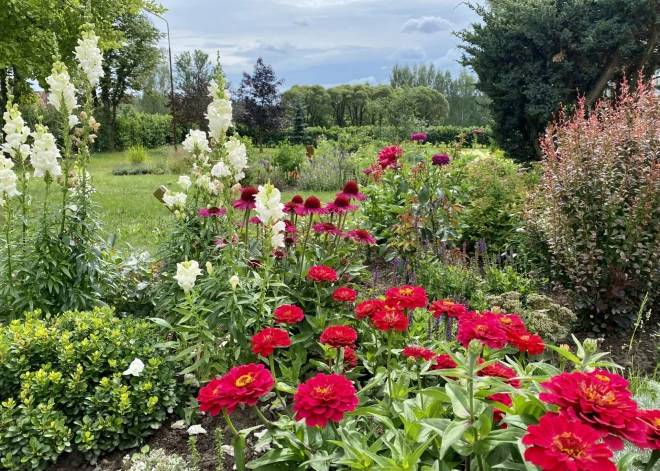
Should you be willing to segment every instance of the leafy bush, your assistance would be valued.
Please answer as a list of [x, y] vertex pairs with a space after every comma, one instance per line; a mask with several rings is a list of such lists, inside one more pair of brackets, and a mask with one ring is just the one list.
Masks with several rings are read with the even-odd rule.
[[140, 144], [129, 147], [127, 153], [129, 161], [133, 164], [142, 164], [146, 162], [148, 158], [148, 153], [144, 146]]
[[[118, 115], [116, 123], [116, 144], [118, 149], [127, 149], [133, 146], [142, 146], [148, 148], [152, 148], [172, 143], [172, 123], [170, 115], [138, 113], [133, 111], [128, 111]], [[99, 149], [105, 150], [104, 144], [100, 142]]]
[[165, 169], [161, 166], [155, 166], [148, 164], [133, 164], [131, 165], [121, 166], [113, 169], [113, 175], [121, 176], [124, 175], [136, 175], [157, 174], [161, 174], [165, 173]]
[[[0, 397], [3, 401], [0, 413], [0, 454], [3, 466], [9, 469], [42, 469], [64, 451], [79, 450], [93, 463], [100, 454], [117, 448], [125, 449], [137, 446], [166, 420], [167, 414], [177, 406], [182, 392], [174, 377], [177, 365], [164, 360], [164, 352], [155, 347], [159, 340], [157, 327], [150, 321], [115, 317], [110, 309], [105, 308], [87, 312], [68, 312], [55, 319], [42, 319], [39, 311], [27, 314], [24, 320], [14, 321], [0, 330]], [[136, 358], [144, 361], [144, 369], [137, 377], [122, 374]]]
[[548, 247], [553, 277], [577, 293], [578, 314], [585, 319], [593, 319], [594, 329], [611, 329], [617, 325], [628, 329], [637, 317], [637, 311], [647, 293], [651, 303], [660, 293], [660, 166], [657, 161], [660, 144], [660, 101], [650, 86], [641, 82], [634, 91], [624, 81], [614, 101], [602, 100], [593, 111], [588, 111], [582, 99], [571, 117], [562, 112], [557, 122], [551, 126], [542, 142], [544, 157], [542, 164], [544, 173], [528, 214], [530, 233], [538, 235]]
[[291, 184], [297, 181], [298, 173], [306, 157], [306, 151], [304, 146], [300, 145], [292, 146], [286, 143], [281, 143], [278, 147], [272, 162], [273, 166], [283, 172], [287, 177], [287, 183]]

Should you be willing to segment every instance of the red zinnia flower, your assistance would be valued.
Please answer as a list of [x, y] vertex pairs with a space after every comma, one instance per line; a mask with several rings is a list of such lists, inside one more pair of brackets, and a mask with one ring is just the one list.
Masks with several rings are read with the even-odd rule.
[[526, 327], [521, 318], [514, 314], [495, 314], [488, 311], [481, 314], [484, 317], [489, 318], [494, 320], [497, 326], [503, 330], [508, 333], [517, 332], [521, 333], [526, 332]]
[[647, 425], [646, 434], [649, 447], [654, 450], [660, 449], [660, 410], [642, 410], [640, 413], [641, 418]]
[[540, 467], [545, 471], [616, 471], [616, 466], [611, 460], [613, 453], [606, 444], [600, 441], [606, 434], [578, 421], [572, 421], [568, 417], [552, 413], [548, 413], [541, 417], [538, 425], [530, 425], [521, 442], [529, 447], [524, 454], [524, 459]]
[[354, 302], [357, 298], [357, 292], [351, 288], [345, 287], [340, 287], [334, 291], [332, 296], [335, 301], [340, 302], [350, 303]]
[[405, 285], [404, 286], [391, 288], [385, 294], [386, 298], [398, 304], [399, 307], [403, 309], [408, 309], [423, 308], [429, 303], [424, 288], [418, 286], [416, 287]]
[[431, 366], [431, 370], [435, 370], [452, 369], [457, 367], [457, 365], [450, 355], [446, 353], [435, 356], [433, 365]]
[[226, 209], [224, 208], [213, 207], [209, 208], [200, 208], [197, 214], [201, 217], [218, 217], [226, 214]]
[[357, 337], [357, 332], [352, 328], [348, 326], [330, 326], [323, 331], [320, 338], [320, 342], [335, 348], [348, 347], [354, 348]]
[[255, 209], [256, 205], [256, 195], [258, 194], [258, 190], [253, 187], [247, 187], [242, 189], [240, 198], [232, 203], [234, 208], [239, 209], [244, 211], [248, 209]]
[[329, 211], [325, 208], [323, 208], [321, 201], [315, 196], [309, 196], [302, 205], [295, 209], [296, 214], [300, 216], [305, 216], [311, 214], [328, 214]]
[[350, 200], [345, 196], [339, 194], [335, 199], [333, 203], [327, 203], [326, 209], [332, 214], [344, 214], [350, 211], [358, 210], [358, 206], [350, 204]]
[[358, 184], [354, 181], [348, 181], [343, 188], [342, 192], [336, 194], [337, 197], [343, 196], [350, 200], [356, 199], [362, 201], [366, 199], [366, 195], [360, 193]]
[[527, 332], [520, 333], [515, 331], [508, 334], [508, 342], [513, 346], [523, 352], [529, 352], [530, 355], [538, 355], [543, 353], [545, 349], [544, 342], [540, 336]]
[[295, 420], [300, 421], [305, 420], [308, 427], [313, 427], [317, 425], [323, 428], [327, 425], [328, 420], [338, 422], [343, 419], [345, 412], [354, 411], [359, 402], [353, 383], [343, 376], [335, 374], [326, 375], [320, 372], [319, 374], [300, 385], [294, 397], [292, 410], [296, 413]]
[[[512, 379], [517, 376], [514, 370], [503, 365], [499, 363], [495, 363], [485, 367], [481, 369], [477, 372], [477, 376], [486, 377], [495, 377], [500, 378], [506, 380], [505, 382], [515, 388], [520, 388], [520, 381], [516, 379]], [[480, 365], [486, 362], [480, 357], [478, 363]]]
[[267, 357], [273, 353], [275, 348], [284, 347], [289, 347], [291, 343], [287, 332], [281, 329], [273, 328], [266, 328], [252, 336], [251, 343], [253, 353]]
[[358, 362], [358, 358], [356, 353], [354, 349], [350, 347], [344, 347], [344, 364], [347, 368], [345, 369], [350, 370], [356, 367]]
[[[512, 400], [509, 394], [503, 393], [498, 393], [487, 397], [487, 399], [503, 404], [508, 407], [512, 407]], [[493, 421], [498, 422], [502, 420], [504, 416], [504, 412], [496, 408], [495, 407], [493, 415]]]
[[466, 307], [462, 304], [455, 303], [449, 300], [440, 300], [432, 302], [429, 308], [435, 318], [439, 317], [442, 314], [446, 314], [450, 317], [459, 317], [466, 313]]
[[640, 419], [637, 403], [631, 399], [632, 393], [628, 390], [622, 387], [622, 382], [616, 380], [610, 375], [604, 375], [602, 371], [597, 370], [591, 373], [574, 372], [570, 373], [565, 373], [552, 377], [550, 381], [545, 382], [540, 385], [548, 391], [538, 394], [541, 400], [560, 407], [562, 414], [566, 414], [570, 419], [588, 424], [598, 430], [611, 434], [604, 439], [612, 449], [618, 450], [623, 447], [622, 437], [640, 447], [646, 446], [646, 424]]
[[285, 304], [278, 307], [274, 312], [274, 318], [275, 322], [279, 323], [292, 324], [302, 321], [304, 317], [304, 314], [301, 308], [297, 306]]
[[396, 162], [398, 158], [402, 156], [403, 150], [397, 146], [391, 146], [385, 148], [378, 153], [379, 157], [378, 162], [383, 169], [393, 166]]
[[389, 330], [405, 331], [409, 324], [409, 320], [401, 311], [393, 310], [385, 310], [377, 313], [371, 319], [374, 326], [380, 331], [391, 331]]
[[331, 234], [341, 236], [343, 235], [343, 232], [339, 229], [332, 223], [317, 223], [312, 228], [316, 233], [323, 234]]
[[369, 245], [373, 245], [376, 243], [376, 239], [366, 230], [362, 229], [358, 229], [356, 230], [352, 230], [347, 232], [347, 237], [352, 239], [357, 242], [364, 243]]
[[326, 281], [331, 282], [338, 280], [338, 276], [335, 270], [326, 266], [313, 266], [308, 270], [307, 278], [315, 281], [316, 282], [322, 282]]
[[492, 348], [500, 349], [505, 346], [507, 339], [506, 332], [493, 322], [489, 322], [478, 317], [473, 320], [463, 319], [459, 324], [458, 331], [456, 337], [458, 341], [462, 344], [464, 348], [467, 348], [471, 340], [475, 339]]
[[426, 361], [433, 359], [436, 355], [434, 352], [421, 346], [411, 346], [403, 348], [402, 355], [408, 357], [409, 359], [420, 358]]
[[383, 310], [385, 307], [384, 301], [380, 300], [367, 300], [362, 302], [361, 302], [356, 306], [355, 310], [358, 320], [361, 320], [365, 317], [371, 318], [379, 311]]
[[227, 413], [231, 414], [238, 404], [246, 404], [251, 407], [258, 402], [259, 398], [269, 392], [274, 385], [274, 380], [270, 372], [261, 364], [248, 364], [233, 368], [224, 376], [219, 379], [214, 379], [201, 390], [197, 399], [200, 404], [200, 412], [208, 412], [213, 416], [218, 415], [222, 409], [227, 409]]

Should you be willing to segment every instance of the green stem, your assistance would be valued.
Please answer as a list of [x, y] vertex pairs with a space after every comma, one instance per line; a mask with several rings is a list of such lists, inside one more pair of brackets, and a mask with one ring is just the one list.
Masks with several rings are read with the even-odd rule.
[[228, 414], [227, 413], [225, 408], [222, 409], [223, 416], [229, 428], [235, 437], [239, 437], [239, 433], [238, 432], [234, 426]]
[[256, 405], [254, 407], [253, 405], [253, 409], [261, 421], [265, 424], [267, 428], [272, 429], [275, 425], [265, 417]]
[[649, 462], [645, 465], [644, 471], [651, 471], [653, 470], [655, 465], [658, 461], [660, 458], [660, 450], [654, 450], [651, 455]]
[[247, 208], [245, 212], [244, 223], [245, 232], [244, 233], [244, 241], [247, 247], [248, 239], [248, 224], [250, 212], [250, 208]]
[[273, 377], [275, 383], [274, 387], [277, 398], [280, 403], [284, 409], [287, 415], [291, 418], [288, 408], [284, 399], [281, 395], [277, 387], [277, 382], [278, 384], [277, 377], [275, 367], [274, 357], [271, 353], [269, 356], [269, 362], [271, 373]]
[[389, 394], [391, 400], [392, 396], [391, 373], [390, 363], [391, 361], [392, 339], [393, 335], [393, 331], [389, 329], [388, 333], [387, 362], [387, 378]]
[[314, 214], [311, 213], [302, 249], [301, 253], [300, 264], [299, 281], [302, 282], [302, 274], [304, 266], [305, 258], [305, 253], [310, 233], [313, 221]]
[[7, 269], [8, 283], [11, 287], [13, 281], [12, 258], [11, 250], [10, 231], [12, 220], [12, 216], [11, 203], [7, 200], [7, 214], [5, 224], [5, 233], [7, 248]]

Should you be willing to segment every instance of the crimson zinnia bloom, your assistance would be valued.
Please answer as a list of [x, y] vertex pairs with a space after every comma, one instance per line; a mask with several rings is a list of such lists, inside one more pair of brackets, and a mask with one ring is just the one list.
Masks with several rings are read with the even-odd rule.
[[539, 393], [539, 397], [542, 401], [559, 406], [561, 413], [567, 415], [569, 419], [588, 424], [597, 430], [609, 433], [605, 440], [612, 449], [619, 450], [623, 448], [623, 442], [622, 437], [640, 447], [645, 447], [647, 443], [646, 432], [647, 425], [640, 419], [637, 403], [631, 399], [632, 393], [623, 387], [625, 381], [613, 380], [611, 376], [605, 375], [599, 370], [589, 373], [576, 372], [560, 374], [541, 384], [548, 392]]
[[394, 165], [398, 159], [403, 154], [403, 150], [397, 146], [390, 146], [385, 148], [378, 153], [379, 156], [378, 161], [379, 165], [384, 169], [385, 169]]
[[358, 320], [362, 320], [363, 318], [367, 317], [371, 319], [376, 313], [384, 309], [385, 305], [384, 301], [376, 299], [377, 300], [367, 300], [360, 303], [356, 306], [355, 310]]
[[227, 409], [227, 413], [231, 414], [239, 403], [253, 406], [258, 402], [259, 398], [270, 391], [274, 385], [274, 380], [270, 372], [261, 364], [255, 364], [251, 363], [233, 368], [224, 376], [218, 379], [214, 379], [201, 390], [197, 399], [200, 404], [200, 412], [208, 412], [213, 416], [218, 415], [222, 409]]
[[291, 342], [287, 332], [281, 329], [273, 328], [266, 328], [252, 336], [251, 343], [253, 353], [266, 357], [273, 354], [275, 348], [284, 347], [290, 347]]
[[356, 353], [354, 349], [350, 347], [344, 347], [344, 364], [347, 370], [351, 370], [357, 366], [358, 358]]
[[374, 326], [380, 331], [388, 331], [392, 330], [401, 331], [405, 331], [409, 325], [409, 321], [402, 311], [395, 310], [386, 310], [376, 313], [371, 319]]
[[398, 304], [399, 308], [406, 309], [424, 308], [428, 303], [428, 299], [424, 288], [417, 286], [415, 287], [407, 285], [391, 288], [385, 294], [386, 299], [390, 300]]
[[508, 335], [508, 342], [513, 346], [523, 352], [529, 352], [530, 355], [538, 355], [543, 353], [545, 349], [545, 344], [540, 336], [527, 332], [510, 332]]
[[641, 419], [648, 425], [646, 432], [648, 444], [649, 447], [654, 450], [660, 449], [660, 410], [642, 410], [640, 413]]
[[341, 236], [343, 235], [343, 232], [339, 229], [332, 223], [317, 223], [312, 228], [316, 233], [323, 234], [329, 234]]
[[320, 200], [315, 196], [309, 196], [302, 205], [295, 209], [296, 214], [300, 216], [306, 216], [312, 214], [328, 214], [329, 211], [325, 208], [323, 206]]
[[435, 370], [452, 369], [457, 367], [457, 365], [450, 355], [446, 353], [435, 356], [433, 365], [431, 366], [431, 370]]
[[326, 281], [331, 282], [338, 280], [338, 276], [335, 270], [326, 266], [313, 266], [308, 270], [307, 278], [315, 281], [316, 282], [322, 282]]
[[296, 413], [295, 420], [300, 421], [305, 420], [308, 427], [319, 426], [325, 428], [328, 421], [338, 422], [343, 419], [345, 412], [354, 411], [359, 402], [353, 383], [343, 376], [335, 374], [326, 375], [321, 373], [300, 385], [294, 397], [292, 410]]
[[466, 308], [463, 304], [455, 303], [451, 301], [446, 299], [447, 300], [441, 300], [435, 301], [430, 305], [429, 309], [435, 318], [436, 318], [443, 314], [447, 314], [450, 317], [459, 317], [467, 312]]
[[514, 314], [497, 314], [487, 311], [480, 315], [485, 318], [494, 320], [497, 326], [509, 334], [515, 332], [521, 333], [526, 332], [526, 327], [524, 323], [520, 317]]
[[[477, 376], [486, 377], [495, 377], [503, 379], [510, 385], [515, 388], [520, 388], [520, 381], [512, 378], [516, 378], [516, 374], [514, 370], [503, 365], [499, 363], [495, 363], [485, 367], [481, 369], [477, 372]], [[479, 358], [478, 364], [480, 365], [486, 362], [481, 358]]]
[[256, 195], [258, 194], [258, 190], [253, 187], [247, 187], [241, 190], [241, 195], [239, 199], [233, 201], [233, 207], [244, 211], [248, 209], [256, 209]]
[[360, 193], [358, 184], [354, 181], [348, 181], [343, 188], [342, 192], [336, 194], [337, 197], [341, 197], [340, 196], [348, 198], [350, 200], [356, 199], [360, 201], [366, 200], [366, 195]]
[[212, 207], [210, 208], [200, 208], [198, 211], [198, 216], [203, 217], [218, 217], [226, 214], [226, 209], [224, 208]]
[[326, 209], [332, 214], [345, 214], [350, 211], [354, 211], [358, 209], [358, 206], [350, 204], [350, 200], [345, 196], [339, 194], [335, 199], [333, 203], [327, 203]]
[[293, 305], [286, 304], [278, 307], [274, 312], [274, 319], [276, 323], [293, 324], [302, 321], [304, 317], [304, 313], [300, 307]]
[[507, 339], [506, 332], [494, 323], [478, 317], [473, 320], [462, 320], [459, 324], [458, 331], [456, 337], [458, 341], [462, 344], [464, 348], [467, 348], [471, 340], [475, 339], [492, 348], [501, 349], [505, 346]]
[[348, 326], [330, 326], [323, 331], [320, 337], [320, 342], [335, 348], [348, 347], [354, 348], [357, 337], [357, 332], [352, 328]]
[[366, 244], [370, 245], [374, 245], [376, 242], [375, 238], [366, 230], [362, 229], [358, 229], [356, 230], [352, 230], [347, 232], [347, 237], [352, 239], [357, 242]]
[[[501, 403], [508, 407], [512, 407], [512, 400], [509, 394], [503, 393], [497, 393], [487, 397], [487, 399]], [[496, 408], [495, 407], [493, 415], [493, 421], [498, 422], [502, 420], [504, 416], [504, 412]]]
[[524, 459], [546, 471], [616, 471], [616, 466], [611, 460], [613, 454], [606, 443], [600, 441], [606, 434], [578, 421], [574, 421], [565, 416], [554, 413], [548, 413], [541, 417], [538, 425], [532, 425], [528, 427], [527, 434], [522, 439], [522, 443], [530, 447], [524, 453]]
[[332, 296], [335, 301], [340, 302], [353, 303], [357, 298], [357, 292], [351, 288], [345, 287], [340, 287], [334, 291]]
[[451, 160], [448, 154], [437, 154], [433, 156], [432, 157], [432, 165], [437, 166], [445, 166], [450, 164]]
[[402, 352], [403, 356], [413, 359], [417, 358], [421, 358], [426, 361], [433, 359], [437, 355], [433, 351], [425, 348], [421, 346], [410, 346], [404, 348]]

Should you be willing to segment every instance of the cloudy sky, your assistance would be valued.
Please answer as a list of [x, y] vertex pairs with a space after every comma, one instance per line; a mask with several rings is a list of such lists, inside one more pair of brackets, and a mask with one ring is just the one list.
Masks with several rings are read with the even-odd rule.
[[[255, 60], [260, 57], [273, 66], [278, 77], [285, 79], [285, 89], [297, 84], [333, 86], [344, 83], [389, 83], [390, 68], [395, 64], [434, 63], [436, 67], [457, 72], [461, 67], [455, 62], [461, 53], [455, 48], [459, 41], [451, 33], [467, 26], [479, 18], [460, 0], [159, 0], [169, 10], [165, 15], [170, 24], [173, 54], [186, 50], [203, 49], [215, 61], [216, 51], [220, 51], [223, 68], [231, 81], [237, 85], [243, 70], [251, 70]], [[164, 30], [163, 21], [154, 18], [154, 23]]]

